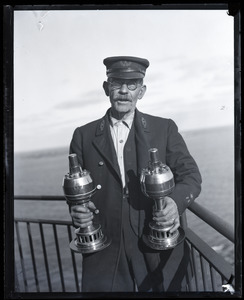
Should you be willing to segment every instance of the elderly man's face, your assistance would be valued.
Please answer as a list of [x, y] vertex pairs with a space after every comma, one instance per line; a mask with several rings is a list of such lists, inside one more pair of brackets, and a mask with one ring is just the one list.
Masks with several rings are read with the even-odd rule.
[[109, 96], [112, 108], [112, 112], [122, 115], [128, 114], [132, 113], [135, 109], [137, 102], [137, 100], [142, 98], [145, 92], [146, 88], [141, 80], [125, 79], [121, 79], [109, 78], [108, 82], [106, 87], [107, 91], [105, 90], [106, 94]]

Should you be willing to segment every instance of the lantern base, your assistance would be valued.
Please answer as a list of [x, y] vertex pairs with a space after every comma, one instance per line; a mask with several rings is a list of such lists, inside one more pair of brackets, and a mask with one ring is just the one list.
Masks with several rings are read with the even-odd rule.
[[83, 254], [88, 253], [92, 253], [97, 252], [104, 249], [110, 245], [111, 243], [111, 239], [109, 239], [104, 236], [98, 243], [91, 243], [88, 245], [82, 245], [77, 243], [77, 238], [75, 238], [71, 241], [70, 246], [71, 250], [77, 253], [81, 253]]
[[184, 230], [180, 227], [170, 236], [166, 237], [162, 237], [162, 231], [156, 231], [155, 229], [153, 233], [151, 229], [151, 231], [150, 235], [143, 235], [143, 241], [146, 245], [155, 250], [167, 250], [172, 249], [182, 242], [185, 238], [185, 234]]
[[93, 253], [101, 250], [107, 247], [111, 244], [111, 240], [106, 237], [103, 233], [100, 224], [92, 224], [85, 228], [78, 228], [75, 230], [76, 238], [73, 239], [70, 244], [70, 248], [75, 252], [82, 253]]

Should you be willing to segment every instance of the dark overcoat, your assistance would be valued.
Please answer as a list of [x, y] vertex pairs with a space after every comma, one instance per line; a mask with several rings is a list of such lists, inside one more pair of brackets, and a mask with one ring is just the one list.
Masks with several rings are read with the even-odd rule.
[[[83, 255], [83, 270], [82, 274], [83, 290], [88, 292], [95, 291], [112, 291], [112, 286], [118, 262], [122, 227], [121, 228], [123, 190], [119, 167], [110, 132], [108, 111], [103, 118], [77, 128], [74, 132], [70, 147], [70, 153], [76, 153], [80, 164], [85, 169], [90, 171], [95, 183], [100, 184], [102, 188], [91, 198], [100, 212], [93, 220], [101, 224], [103, 232], [112, 239], [111, 245], [102, 251]], [[196, 163], [190, 154], [182, 137], [179, 133], [176, 124], [170, 119], [161, 118], [142, 113], [136, 109], [134, 121], [127, 141], [124, 148], [124, 156], [127, 186], [129, 190], [130, 212], [130, 224], [138, 239], [138, 249], [136, 246], [134, 251], [139, 251], [142, 233], [147, 231], [148, 223], [152, 218], [152, 211], [153, 201], [142, 194], [139, 181], [141, 169], [148, 166], [150, 148], [157, 148], [159, 153], [159, 159], [171, 168], [175, 181], [175, 187], [170, 196], [176, 202], [180, 216], [199, 194], [201, 189], [201, 176]], [[151, 275], [160, 273], [155, 282], [159, 289], [167, 291], [180, 289], [180, 286], [186, 283], [186, 271], [189, 266], [189, 254], [187, 243], [184, 242], [171, 250], [157, 252], [142, 246], [144, 252]]]

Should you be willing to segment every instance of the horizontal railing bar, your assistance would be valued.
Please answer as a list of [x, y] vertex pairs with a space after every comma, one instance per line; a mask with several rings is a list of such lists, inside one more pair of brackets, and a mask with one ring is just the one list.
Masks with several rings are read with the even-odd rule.
[[188, 208], [193, 213], [204, 221], [213, 228], [224, 236], [229, 240], [234, 243], [235, 241], [234, 234], [234, 230], [233, 226], [222, 219], [217, 215], [213, 213], [198, 203], [197, 202], [193, 202]]
[[18, 222], [25, 222], [36, 223], [49, 224], [66, 225], [72, 225], [72, 221], [58, 220], [42, 219], [38, 219], [22, 218], [15, 218], [15, 221]]
[[222, 275], [224, 276], [226, 280], [230, 280], [229, 279], [234, 273], [229, 263], [225, 261], [223, 257], [222, 257], [218, 254], [205, 242], [194, 233], [191, 229], [187, 228], [185, 231], [186, 235], [186, 239], [195, 247], [208, 262], [213, 265], [216, 270]]
[[[232, 225], [228, 223], [217, 215], [213, 213], [209, 210], [205, 208], [197, 202], [193, 202], [188, 208], [190, 211], [200, 218], [209, 225], [224, 236], [229, 240], [234, 243], [235, 241], [234, 229]], [[31, 200], [52, 201], [64, 201], [67, 199], [63, 196], [47, 195], [35, 196], [37, 195], [18, 195], [14, 196], [15, 201], [16, 200]]]
[[40, 195], [42, 196], [36, 195], [16, 195], [15, 197], [14, 195], [14, 200], [33, 200], [50, 201], [50, 200], [57, 201], [66, 201], [66, 198], [64, 196], [52, 195]]

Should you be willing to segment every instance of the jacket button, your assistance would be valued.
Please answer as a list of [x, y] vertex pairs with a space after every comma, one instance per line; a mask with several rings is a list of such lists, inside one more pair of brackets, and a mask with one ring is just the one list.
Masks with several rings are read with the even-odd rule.
[[103, 166], [105, 164], [103, 163], [105, 162], [101, 161], [99, 162], [99, 166]]

